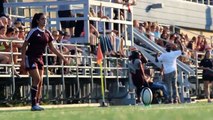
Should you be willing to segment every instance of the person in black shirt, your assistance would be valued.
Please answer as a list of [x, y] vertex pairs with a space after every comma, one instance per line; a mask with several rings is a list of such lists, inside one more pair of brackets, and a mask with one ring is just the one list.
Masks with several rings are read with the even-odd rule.
[[7, 2], [7, 0], [0, 0], [0, 17], [3, 16], [5, 16], [5, 13], [3, 4]]
[[213, 65], [211, 57], [211, 53], [208, 49], [208, 52], [207, 50], [204, 57], [201, 61], [200, 66], [203, 70], [203, 77], [202, 75], [204, 83], [204, 88], [205, 94], [208, 100], [207, 102], [211, 103], [209, 102], [211, 102], [210, 93], [210, 86], [213, 80]]

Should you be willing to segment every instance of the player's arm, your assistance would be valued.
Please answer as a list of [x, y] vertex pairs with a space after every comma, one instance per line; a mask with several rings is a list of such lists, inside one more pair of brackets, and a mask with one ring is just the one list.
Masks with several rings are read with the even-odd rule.
[[50, 50], [55, 54], [62, 59], [64, 59], [62, 60], [66, 63], [68, 63], [64, 56], [55, 48], [52, 42], [49, 42], [48, 45]]

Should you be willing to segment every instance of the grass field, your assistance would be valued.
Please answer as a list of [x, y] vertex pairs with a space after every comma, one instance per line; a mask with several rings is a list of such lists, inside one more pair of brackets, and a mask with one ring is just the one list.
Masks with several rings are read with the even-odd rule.
[[140, 106], [121, 106], [99, 107], [86, 107], [54, 108], [48, 108], [43, 111], [33, 112], [29, 110], [18, 110], [0, 111], [0, 120], [213, 120], [213, 104], [205, 103], [191, 103], [193, 104], [189, 104], [167, 105], [162, 105]]

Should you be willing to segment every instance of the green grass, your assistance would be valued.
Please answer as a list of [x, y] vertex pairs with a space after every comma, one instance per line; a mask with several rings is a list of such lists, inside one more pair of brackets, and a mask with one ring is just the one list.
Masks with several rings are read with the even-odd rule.
[[190, 104], [168, 105], [163, 105], [141, 106], [121, 106], [99, 107], [80, 107], [66, 108], [62, 108], [46, 109], [45, 111], [39, 112], [33, 112], [28, 110], [18, 111], [1, 111], [0, 114], [0, 119], [3, 120], [212, 120], [213, 118], [213, 104], [203, 103], [192, 103], [194, 104]]

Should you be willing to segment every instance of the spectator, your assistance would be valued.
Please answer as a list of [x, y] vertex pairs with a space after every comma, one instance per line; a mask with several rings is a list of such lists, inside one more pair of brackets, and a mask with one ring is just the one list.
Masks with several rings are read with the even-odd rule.
[[177, 81], [177, 62], [176, 64], [177, 57], [179, 57], [182, 53], [183, 55], [183, 47], [180, 41], [178, 41], [178, 43], [180, 46], [180, 48], [181, 50], [172, 51], [172, 47], [171, 43], [168, 43], [166, 46], [166, 53], [162, 53], [158, 58], [158, 53], [156, 56], [156, 62], [160, 61], [161, 62], [162, 62], [164, 70], [164, 81], [168, 90], [169, 96], [169, 102], [172, 103], [172, 102], [175, 103], [181, 102], [179, 100], [178, 90]]
[[8, 27], [8, 18], [4, 16], [0, 17], [1, 23], [2, 21], [3, 26]]
[[133, 20], [133, 27], [137, 29], [139, 29], [139, 21], [137, 20]]
[[[11, 47], [9, 42], [3, 42], [5, 49], [6, 52], [12, 52], [17, 53], [18, 52], [18, 48], [22, 47], [21, 46], [20, 44], [16, 42], [12, 42], [12, 49], [11, 51]], [[18, 40], [18, 34], [15, 34], [15, 28], [9, 27], [7, 30], [5, 39], [16, 40]], [[18, 55], [13, 55], [13, 60], [16, 65], [17, 63]], [[10, 56], [11, 56], [11, 54], [7, 55]]]
[[156, 29], [156, 27], [153, 23], [153, 25], [151, 25], [150, 30], [148, 34], [150, 35], [150, 39], [151, 41], [155, 41], [155, 34], [154, 33]]
[[197, 39], [194, 35], [192, 38], [192, 41], [191, 39], [187, 45], [187, 49], [188, 48], [192, 50], [195, 50], [196, 49], [196, 45]]
[[[84, 30], [84, 20], [77, 20], [76, 23], [76, 27], [74, 31], [75, 31], [75, 37], [80, 37], [82, 33]], [[83, 17], [83, 14], [78, 14], [75, 16], [79, 17]]]
[[24, 40], [25, 38], [25, 30], [24, 26], [20, 26], [19, 28], [18, 26], [19, 32], [18, 37], [20, 40]]
[[147, 79], [146, 83], [148, 84], [144, 84], [143, 87], [148, 87], [154, 92], [157, 90], [162, 90], [163, 94], [165, 104], [166, 103], [168, 103], [168, 92], [166, 86], [163, 84], [162, 83], [153, 81], [153, 77], [152, 79], [154, 73], [149, 69], [147, 69], [146, 70], [145, 65], [148, 61], [146, 57], [139, 51], [138, 50], [139, 54], [144, 70], [146, 75], [151, 77], [149, 78], [151, 79]]
[[[166, 42], [167, 40], [168, 41], [170, 34], [169, 34], [167, 29], [163, 29], [163, 31], [161, 35], [161, 37], [164, 41], [163, 42], [163, 48], [166, 44]], [[165, 41], [165, 40], [166, 40], [166, 41]]]
[[156, 28], [154, 32], [155, 37], [156, 41], [157, 39], [158, 41], [161, 36], [160, 27], [159, 25], [156, 25]]
[[141, 101], [141, 95], [142, 87], [145, 86], [143, 85], [148, 86], [147, 82], [145, 81], [150, 81], [147, 79], [151, 79], [149, 77], [145, 75], [145, 73], [143, 65], [141, 60], [141, 56], [140, 56], [139, 52], [135, 51], [133, 51], [130, 57], [131, 62], [131, 66], [133, 66], [134, 70], [134, 72], [131, 72], [132, 81], [134, 85], [136, 88], [136, 94], [137, 98], [136, 103], [140, 103]]
[[[6, 31], [6, 30], [5, 26], [1, 26], [0, 29], [0, 39], [15, 39], [13, 38], [14, 37], [10, 38], [5, 35]], [[12, 59], [9, 58], [11, 58], [10, 54], [6, 54], [8, 55], [3, 55], [1, 56], [3, 60], [2, 64], [3, 63], [10, 64], [12, 63]], [[7, 42], [4, 41], [2, 45], [4, 46], [4, 50], [2, 51], [10, 52], [11, 51], [10, 46]], [[16, 70], [12, 67], [12, 70], [16, 76], [20, 78], [20, 77]], [[12, 45], [14, 51], [15, 49], [16, 48], [14, 43]], [[9, 31], [11, 32], [10, 29]]]
[[97, 40], [99, 36], [99, 33], [97, 29], [91, 24], [90, 25], [90, 37], [89, 35], [90, 39], [90, 50], [91, 48], [90, 53], [91, 53], [95, 55], [96, 55], [96, 48]]
[[210, 92], [210, 87], [213, 81], [213, 62], [211, 56], [211, 51], [209, 50], [207, 50], [204, 57], [201, 61], [200, 66], [203, 70], [202, 77], [203, 77], [204, 85], [205, 96], [206, 96], [208, 100], [206, 101], [209, 103], [211, 103]]
[[154, 91], [159, 89], [163, 91], [164, 98], [167, 100], [168, 98], [168, 93], [166, 88], [165, 85], [161, 84], [162, 83], [153, 82], [153, 81], [150, 77], [151, 74], [146, 74], [144, 65], [146, 65], [144, 64], [148, 62], [147, 61], [143, 54], [139, 51], [134, 51], [136, 50], [132, 51], [132, 55], [130, 56], [130, 60], [132, 61], [131, 65], [133, 66], [134, 70], [134, 72], [131, 72], [132, 76], [132, 80], [134, 85], [135, 85], [136, 89], [137, 101], [135, 102], [140, 103], [141, 101], [140, 96], [142, 88], [144, 87], [148, 87], [152, 90]]
[[0, 0], [0, 16], [5, 16], [5, 13], [3, 4], [8, 2], [6, 1], [8, 0]]
[[[0, 54], [0, 64], [5, 64], [9, 63], [9, 57], [3, 54]], [[6, 30], [4, 26], [0, 26], [0, 39], [4, 39], [5, 37], [5, 32]], [[5, 48], [2, 43], [3, 42], [0, 42], [2, 50], [1, 48], [1, 51], [4, 51], [5, 49]]]
[[[66, 32], [60, 31], [59, 29], [58, 33], [59, 31], [59, 36], [58, 36], [54, 38], [58, 38], [54, 40], [58, 43], [66, 43], [64, 42], [68, 40], [65, 40], [65, 38]], [[64, 54], [69, 54], [69, 50], [66, 46], [62, 45], [57, 45], [57, 47], [56, 48]], [[60, 61], [60, 63], [61, 63], [61, 62]]]
[[[59, 5], [59, 6], [58, 10], [59, 8], [58, 15], [60, 18], [63, 17], [74, 17], [74, 15], [71, 11], [70, 9], [70, 5], [69, 5], [63, 4], [65, 5]], [[75, 32], [74, 34], [75, 22], [76, 21], [71, 20], [69, 21], [60, 21], [62, 30], [65, 32], [66, 32], [66, 28], [69, 28], [70, 35], [73, 36], [74, 36]], [[57, 0], [59, 1], [63, 1], [61, 2], [65, 1], [69, 1], [67, 0]]]
[[16, 20], [13, 25], [14, 27], [18, 28], [22, 26], [22, 25], [21, 21]]
[[197, 41], [196, 50], [199, 51], [200, 51], [200, 50], [202, 46], [203, 37], [204, 36], [200, 35], [197, 37]]
[[139, 23], [139, 31], [144, 34], [146, 31], [143, 23]]

